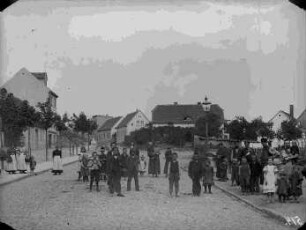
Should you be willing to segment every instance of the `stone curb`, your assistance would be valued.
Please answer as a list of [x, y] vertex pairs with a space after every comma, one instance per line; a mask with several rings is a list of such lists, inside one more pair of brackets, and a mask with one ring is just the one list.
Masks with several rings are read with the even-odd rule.
[[[244, 199], [240, 196], [225, 189], [215, 183], [214, 186], [215, 187], [228, 195], [229, 195], [246, 204], [250, 206], [258, 211], [270, 216], [271, 217], [281, 222], [282, 223], [286, 223], [286, 218], [282, 215], [271, 210], [265, 209], [266, 208], [261, 208], [249, 201], [245, 199]], [[186, 172], [187, 171], [186, 168], [182, 167], [181, 168], [182, 170]]]
[[[19, 181], [25, 179], [29, 177], [30, 177], [32, 176], [28, 174], [24, 174], [26, 175], [23, 175], [19, 177], [9, 181], [3, 182], [1, 183], [0, 181], [0, 187], [6, 185]], [[51, 170], [52, 169], [52, 165], [51, 167], [49, 167], [38, 172], [34, 172], [36, 173], [34, 175], [36, 176]], [[78, 159], [74, 160], [70, 162], [62, 164], [64, 165], [62, 166], [66, 166], [74, 163], [78, 161]]]
[[215, 183], [215, 185], [214, 186], [223, 192], [229, 195], [234, 197], [240, 201], [241, 201], [246, 204], [259, 211], [266, 214], [275, 219], [282, 222], [282, 223], [286, 223], [286, 218], [282, 215], [274, 211], [264, 208], [259, 207], [251, 202], [234, 193], [227, 190], [223, 188]]

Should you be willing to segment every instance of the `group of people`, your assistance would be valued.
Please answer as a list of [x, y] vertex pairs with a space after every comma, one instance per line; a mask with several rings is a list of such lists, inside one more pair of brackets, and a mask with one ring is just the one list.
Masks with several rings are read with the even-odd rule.
[[298, 202], [298, 197], [302, 195], [302, 184], [303, 178], [301, 168], [298, 164], [299, 149], [296, 143], [294, 143], [290, 146], [283, 147], [277, 150], [272, 148], [266, 138], [261, 138], [262, 148], [259, 152], [251, 148], [249, 143], [245, 141], [245, 145], [242, 149], [237, 146], [236, 145], [230, 154], [225, 147], [221, 145], [217, 153], [218, 158], [217, 163], [217, 177], [222, 181], [227, 180], [227, 172], [231, 172], [231, 180], [232, 186], [240, 186], [243, 195], [252, 194], [260, 194], [260, 185], [262, 185], [262, 192], [268, 196], [268, 202], [273, 202], [275, 193], [277, 194], [280, 202], [284, 202], [292, 197], [294, 201]]
[[32, 173], [33, 175], [36, 166], [36, 162], [34, 156], [32, 155], [27, 154], [20, 148], [10, 148], [7, 150], [5, 171], [9, 173], [10, 174], [15, 174], [18, 172], [22, 174], [26, 174], [29, 171], [31, 175]]
[[99, 181], [101, 180], [106, 181], [109, 188], [109, 192], [112, 194], [116, 193], [117, 195], [122, 197], [124, 196], [121, 191], [121, 178], [127, 179], [127, 191], [131, 191], [131, 184], [133, 179], [135, 183], [135, 190], [139, 192], [139, 183], [138, 174], [143, 175], [146, 170], [147, 165], [144, 156], [140, 156], [138, 148], [132, 143], [129, 149], [129, 155], [127, 148], [123, 148], [121, 155], [120, 152], [115, 142], [111, 143], [111, 148], [107, 153], [104, 146], [101, 146], [100, 153], [94, 152], [90, 155], [86, 153], [86, 149], [82, 147], [82, 153], [79, 158], [78, 180], [82, 180], [85, 182], [89, 182], [89, 188], [91, 192], [94, 181], [96, 185], [96, 190], [99, 191]]

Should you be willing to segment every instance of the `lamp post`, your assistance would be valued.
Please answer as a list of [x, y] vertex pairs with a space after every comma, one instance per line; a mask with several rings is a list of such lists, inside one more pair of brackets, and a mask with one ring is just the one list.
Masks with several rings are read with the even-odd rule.
[[211, 102], [209, 102], [207, 96], [205, 96], [205, 99], [203, 103], [202, 104], [203, 110], [204, 110], [206, 114], [205, 127], [206, 143], [207, 151], [208, 149], [208, 122], [207, 120], [208, 116], [207, 118], [209, 111], [210, 113]]

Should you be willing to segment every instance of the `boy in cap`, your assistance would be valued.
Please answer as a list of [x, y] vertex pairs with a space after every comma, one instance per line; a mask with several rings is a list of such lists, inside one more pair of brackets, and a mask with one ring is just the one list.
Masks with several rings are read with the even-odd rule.
[[285, 172], [281, 172], [280, 174], [280, 178], [278, 179], [277, 180], [277, 192], [279, 200], [279, 202], [285, 203], [286, 197], [287, 197], [287, 193], [289, 185], [288, 181], [286, 177], [286, 173]]
[[169, 175], [169, 192], [171, 197], [172, 197], [173, 189], [173, 185], [175, 188], [175, 196], [178, 197], [179, 189], [180, 172], [179, 167], [179, 163], [177, 160], [178, 154], [174, 152], [173, 154], [172, 152], [172, 157], [170, 162], [169, 173], [167, 171], [167, 175]]
[[96, 182], [96, 190], [99, 191], [99, 187], [100, 171], [101, 164], [98, 158], [97, 152], [93, 152], [92, 155], [92, 159], [89, 160], [88, 164], [90, 171], [90, 191], [92, 191], [93, 180], [94, 181]]
[[199, 159], [199, 157], [198, 153], [195, 153], [190, 163], [189, 164], [188, 171], [188, 175], [192, 180], [192, 192], [194, 196], [200, 196], [201, 192], [201, 186], [200, 181], [202, 177], [202, 165]]

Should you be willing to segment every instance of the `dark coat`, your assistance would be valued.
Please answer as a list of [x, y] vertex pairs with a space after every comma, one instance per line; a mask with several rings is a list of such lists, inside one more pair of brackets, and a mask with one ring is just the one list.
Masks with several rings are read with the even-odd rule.
[[130, 155], [135, 154], [138, 158], [140, 155], [140, 153], [138, 148], [134, 147], [135, 148], [130, 148]]
[[278, 186], [277, 190], [277, 194], [280, 195], [287, 195], [288, 187], [289, 189], [289, 184], [286, 178], [279, 178], [277, 181], [277, 186]]
[[147, 153], [149, 158], [149, 162], [148, 173], [151, 174], [160, 174], [160, 163], [159, 154], [157, 154], [154, 152], [154, 148], [153, 146], [149, 146], [147, 150]]
[[172, 157], [172, 151], [171, 150], [167, 150], [165, 153], [165, 157], [166, 161], [171, 161]]
[[214, 182], [213, 177], [214, 179], [214, 170], [212, 166], [204, 166], [203, 169], [203, 184], [206, 185], [212, 185]]
[[261, 164], [264, 166], [267, 164], [269, 156], [270, 156], [269, 148], [268, 146], [264, 146], [262, 149], [261, 154]]
[[128, 175], [129, 175], [133, 174], [138, 173], [139, 161], [139, 157], [136, 155], [132, 155], [127, 158], [127, 169]]
[[297, 196], [303, 195], [302, 194], [302, 184], [303, 178], [300, 172], [296, 172], [296, 171], [292, 173], [289, 179], [290, 180], [291, 190], [290, 190], [292, 194], [292, 195]]
[[201, 178], [203, 174], [202, 163], [197, 159], [192, 159], [190, 163], [189, 162], [188, 172], [188, 176], [193, 179], [194, 178], [200, 179]]
[[240, 178], [249, 179], [250, 177], [250, 167], [248, 163], [244, 163], [246, 164], [241, 164], [239, 167], [239, 176]]
[[120, 154], [120, 159], [122, 166], [122, 176], [125, 177], [128, 175], [128, 160], [129, 156], [126, 154], [127, 155], [122, 154], [121, 156]]
[[57, 150], [59, 149], [53, 151], [53, 158], [56, 156], [60, 156], [60, 158], [62, 158], [62, 154], [61, 150]]
[[259, 177], [261, 175], [262, 169], [262, 168], [259, 162], [257, 161], [253, 162], [255, 161], [252, 161], [249, 163], [251, 172], [251, 177]]
[[117, 158], [116, 160], [113, 156], [110, 160], [110, 172], [113, 177], [121, 177], [122, 173], [122, 167], [123, 169], [122, 164], [120, 158], [121, 157], [117, 157]]
[[107, 155], [105, 154], [101, 154], [100, 156], [99, 154], [99, 158], [101, 165], [101, 171], [102, 173], [106, 173], [107, 159]]

